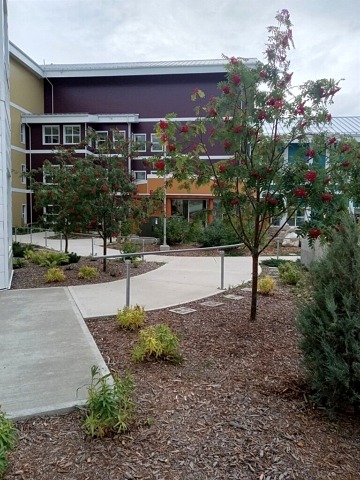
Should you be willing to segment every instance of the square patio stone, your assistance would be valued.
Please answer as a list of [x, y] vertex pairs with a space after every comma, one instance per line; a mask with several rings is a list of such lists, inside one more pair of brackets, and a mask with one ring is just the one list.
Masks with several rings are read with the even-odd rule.
[[180, 314], [180, 315], [184, 315], [189, 314], [196, 311], [196, 310], [191, 308], [185, 307], [177, 307], [179, 308], [169, 309], [169, 311]]
[[222, 302], [210, 301], [206, 301], [200, 304], [203, 306], [213, 307], [217, 307], [223, 305], [225, 304]]
[[228, 295], [224, 295], [224, 297], [230, 299], [235, 300], [239, 300], [244, 298], [243, 296], [232, 294], [226, 294]]

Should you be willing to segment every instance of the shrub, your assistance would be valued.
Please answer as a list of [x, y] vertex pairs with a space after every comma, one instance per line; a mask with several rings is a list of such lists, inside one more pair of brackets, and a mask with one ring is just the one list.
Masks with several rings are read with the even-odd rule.
[[303, 353], [303, 365], [313, 393], [313, 400], [318, 404], [326, 408], [330, 414], [352, 407], [358, 412], [360, 408], [360, 255], [359, 243], [360, 239], [360, 233], [354, 220], [345, 216], [342, 230], [334, 234], [333, 241], [329, 244], [325, 256], [317, 262], [310, 266], [309, 274], [312, 288], [312, 299], [301, 308], [298, 317], [298, 327], [302, 336], [300, 347]]
[[302, 278], [303, 273], [302, 272], [302, 268], [299, 262], [286, 261], [279, 265], [279, 269], [280, 279], [285, 283], [289, 285], [296, 285]]
[[44, 277], [46, 282], [51, 283], [64, 281], [66, 277], [64, 273], [60, 268], [56, 267], [51, 267], [53, 268], [49, 268]]
[[132, 330], [136, 329], [140, 327], [144, 324], [145, 318], [145, 311], [144, 307], [136, 305], [133, 307], [125, 307], [117, 312], [116, 320], [120, 327]]
[[261, 294], [266, 295], [271, 295], [273, 292], [276, 285], [276, 281], [271, 277], [268, 275], [266, 275], [258, 280], [258, 290]]
[[159, 324], [155, 326], [150, 326], [144, 329], [139, 332], [139, 341], [133, 350], [132, 357], [134, 361], [140, 361], [154, 359], [162, 359], [171, 361], [178, 364], [181, 360], [181, 357], [178, 350], [179, 346], [179, 340], [176, 334], [172, 332], [168, 326], [164, 324]]
[[4, 474], [8, 466], [8, 451], [15, 449], [16, 439], [16, 429], [12, 421], [6, 418], [5, 414], [0, 408], [0, 475]]
[[282, 264], [290, 261], [286, 260], [273, 258], [269, 258], [271, 259], [265, 259], [261, 261], [261, 264], [270, 267], [275, 267], [277, 268]]
[[[183, 217], [179, 215], [173, 215], [167, 219], [166, 226], [166, 235], [167, 243], [170, 245], [178, 244], [186, 241], [188, 237], [189, 233], [189, 224], [187, 220]], [[162, 239], [163, 233], [163, 220], [161, 219], [159, 223], [154, 230], [156, 236]]]
[[72, 252], [68, 254], [68, 263], [71, 264], [78, 263], [81, 257], [81, 256], [76, 254], [75, 252]]
[[26, 250], [30, 250], [34, 248], [30, 245], [26, 245], [22, 244], [19, 242], [13, 242], [12, 247], [13, 257], [19, 258], [23, 258], [25, 254]]
[[[128, 239], [122, 244], [122, 248], [121, 248], [123, 253], [137, 253], [139, 250], [139, 246], [132, 242], [132, 241]], [[137, 256], [133, 255], [126, 257], [122, 257], [122, 260], [129, 259], [134, 264], [138, 258]]]
[[114, 374], [111, 378], [111, 374], [100, 376], [100, 372], [98, 367], [94, 366], [91, 369], [91, 383], [88, 388], [88, 398], [85, 406], [86, 414], [83, 420], [83, 425], [87, 433], [92, 437], [97, 437], [102, 438], [110, 434], [115, 433], [119, 434], [128, 430], [134, 409], [134, 404], [132, 398], [134, 390], [134, 385], [131, 375], [127, 374], [123, 379]]
[[210, 247], [224, 245], [229, 245], [238, 243], [241, 241], [238, 235], [230, 225], [225, 222], [221, 222], [215, 221], [203, 229], [198, 239], [198, 243], [203, 247]]
[[54, 267], [58, 265], [63, 265], [69, 263], [69, 256], [65, 253], [48, 250], [37, 250], [35, 251], [27, 249], [24, 255], [26, 259], [27, 259], [31, 262], [44, 267]]
[[86, 265], [80, 267], [78, 275], [78, 278], [82, 279], [91, 280], [95, 279], [99, 277], [99, 272], [97, 268], [96, 267], [86, 266]]

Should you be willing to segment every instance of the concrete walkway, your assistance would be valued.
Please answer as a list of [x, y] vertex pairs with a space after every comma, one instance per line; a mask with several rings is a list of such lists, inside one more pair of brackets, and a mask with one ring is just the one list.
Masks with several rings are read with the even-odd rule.
[[[87, 393], [85, 385], [89, 384], [91, 365], [98, 365], [104, 373], [108, 371], [99, 351], [82, 318], [113, 315], [124, 306], [126, 297], [125, 280], [120, 280], [109, 283], [82, 286], [0, 291], [0, 406], [12, 419], [66, 411], [84, 403]], [[185, 303], [210, 296], [220, 292], [221, 275], [220, 268], [220, 257], [179, 257], [160, 255], [144, 257], [149, 261], [161, 262], [165, 264], [149, 273], [131, 278], [130, 305], [143, 305], [146, 310], [158, 309]], [[226, 257], [224, 283], [226, 289], [250, 280], [251, 276], [251, 257]], [[101, 240], [96, 238], [94, 242], [89, 239], [70, 240], [69, 250], [84, 256], [92, 254], [102, 255]], [[43, 233], [30, 236], [18, 236], [17, 241], [46, 246], [60, 251], [60, 241], [46, 238]], [[108, 255], [120, 253], [109, 248]]]

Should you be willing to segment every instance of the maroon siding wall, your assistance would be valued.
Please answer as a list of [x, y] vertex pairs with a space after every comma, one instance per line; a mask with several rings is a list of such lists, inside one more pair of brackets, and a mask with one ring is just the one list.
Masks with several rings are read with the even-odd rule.
[[[53, 85], [54, 101], [54, 113], [136, 113], [143, 117], [162, 117], [171, 112], [175, 112], [180, 116], [194, 116], [194, 103], [189, 99], [194, 88], [204, 89], [207, 99], [218, 93], [217, 83], [225, 78], [225, 73], [208, 74], [157, 75], [147, 76], [74, 78], [56, 78], [50, 79]], [[51, 113], [51, 87], [46, 81], [45, 86], [45, 113]]]

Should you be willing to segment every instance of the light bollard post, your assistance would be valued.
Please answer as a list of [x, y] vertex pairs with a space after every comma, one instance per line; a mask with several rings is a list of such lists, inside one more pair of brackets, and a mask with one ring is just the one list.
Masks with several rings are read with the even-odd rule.
[[62, 246], [62, 233], [60, 233], [60, 252], [62, 252], [63, 251]]
[[221, 264], [221, 282], [220, 289], [223, 290], [224, 288], [224, 262], [225, 254], [224, 250], [220, 250], [220, 254]]
[[94, 256], [94, 237], [91, 237], [91, 255]]
[[33, 242], [32, 237], [32, 226], [30, 229], [30, 244], [34, 243]]
[[48, 245], [48, 240], [47, 242], [48, 239], [47, 234], [47, 230], [45, 230], [45, 246], [47, 249]]
[[129, 259], [125, 259], [126, 269], [126, 307], [130, 307], [130, 268], [131, 260]]

